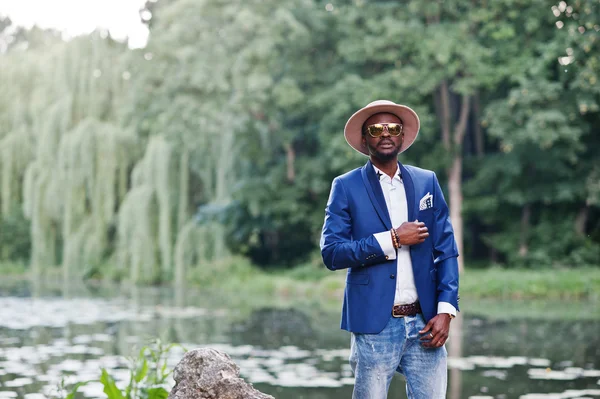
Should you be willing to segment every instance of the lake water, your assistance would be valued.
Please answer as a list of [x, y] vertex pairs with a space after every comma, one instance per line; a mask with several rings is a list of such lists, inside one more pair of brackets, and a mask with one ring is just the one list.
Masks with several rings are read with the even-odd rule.
[[[109, 369], [119, 384], [128, 380], [127, 359], [153, 338], [158, 337], [167, 342], [177, 342], [189, 349], [206, 346], [222, 350], [229, 354], [240, 367], [242, 376], [260, 390], [279, 398], [341, 399], [351, 397], [353, 379], [347, 360], [349, 353], [349, 333], [339, 330], [339, 313], [330, 306], [321, 306], [317, 299], [296, 303], [292, 300], [244, 298], [200, 291], [147, 288], [121, 288], [117, 290], [100, 287], [69, 286], [60, 289], [21, 282], [0, 290], [0, 399], [16, 398], [39, 399], [55, 397], [61, 379], [68, 383], [99, 378], [101, 367]], [[528, 302], [469, 304], [466, 298], [463, 311], [453, 323], [453, 331], [447, 346], [449, 353], [449, 399], [515, 398], [530, 399], [600, 398], [600, 321], [597, 304], [588, 302], [548, 304], [538, 311]], [[82, 398], [105, 398], [100, 383], [92, 383], [80, 389]], [[392, 383], [389, 398], [406, 398], [403, 380], [398, 375]], [[169, 363], [173, 368], [184, 353], [176, 349], [169, 355]]]

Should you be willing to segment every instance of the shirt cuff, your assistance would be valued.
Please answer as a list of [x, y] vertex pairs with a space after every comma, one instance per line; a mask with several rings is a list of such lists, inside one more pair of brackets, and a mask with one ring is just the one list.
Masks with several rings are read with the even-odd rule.
[[388, 258], [390, 260], [396, 259], [396, 250], [393, 245], [390, 231], [383, 232], [374, 234], [374, 236], [378, 242], [381, 248], [384, 253]]
[[452, 316], [456, 316], [456, 308], [451, 304], [447, 302], [439, 302], [438, 305], [438, 309], [437, 313], [440, 314], [451, 314]]

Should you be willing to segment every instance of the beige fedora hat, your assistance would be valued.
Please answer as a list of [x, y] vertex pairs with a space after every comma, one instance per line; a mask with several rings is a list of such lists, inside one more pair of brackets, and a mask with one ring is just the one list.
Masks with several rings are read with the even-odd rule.
[[385, 100], [379, 100], [369, 103], [368, 105], [354, 113], [348, 120], [345, 126], [344, 132], [345, 138], [349, 145], [359, 152], [365, 155], [369, 155], [368, 150], [362, 145], [362, 127], [365, 121], [374, 114], [383, 113], [390, 113], [398, 116], [401, 120], [403, 125], [404, 139], [400, 152], [404, 152], [415, 140], [418, 134], [420, 127], [420, 123], [419, 118], [415, 111], [404, 105], [397, 104], [391, 101]]

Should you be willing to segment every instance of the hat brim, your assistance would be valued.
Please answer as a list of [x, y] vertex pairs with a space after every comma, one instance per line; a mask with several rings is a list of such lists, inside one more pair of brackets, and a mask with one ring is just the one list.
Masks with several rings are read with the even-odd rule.
[[411, 146], [417, 137], [420, 127], [420, 123], [419, 118], [415, 111], [406, 106], [398, 104], [391, 103], [389, 104], [379, 104], [369, 105], [361, 109], [352, 115], [348, 120], [344, 129], [344, 136], [349, 145], [357, 151], [368, 156], [370, 155], [367, 148], [363, 145], [362, 138], [362, 127], [365, 121], [374, 114], [383, 113], [390, 113], [395, 115], [401, 119], [403, 125], [404, 139], [401, 147], [399, 153], [403, 152]]

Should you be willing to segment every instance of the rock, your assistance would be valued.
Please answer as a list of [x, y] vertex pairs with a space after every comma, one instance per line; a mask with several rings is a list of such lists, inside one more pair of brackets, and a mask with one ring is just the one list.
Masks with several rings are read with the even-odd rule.
[[173, 376], [176, 383], [167, 399], [275, 399], [271, 396], [261, 393], [239, 377], [239, 368], [226, 353], [210, 348], [199, 348], [186, 353], [174, 370]]

